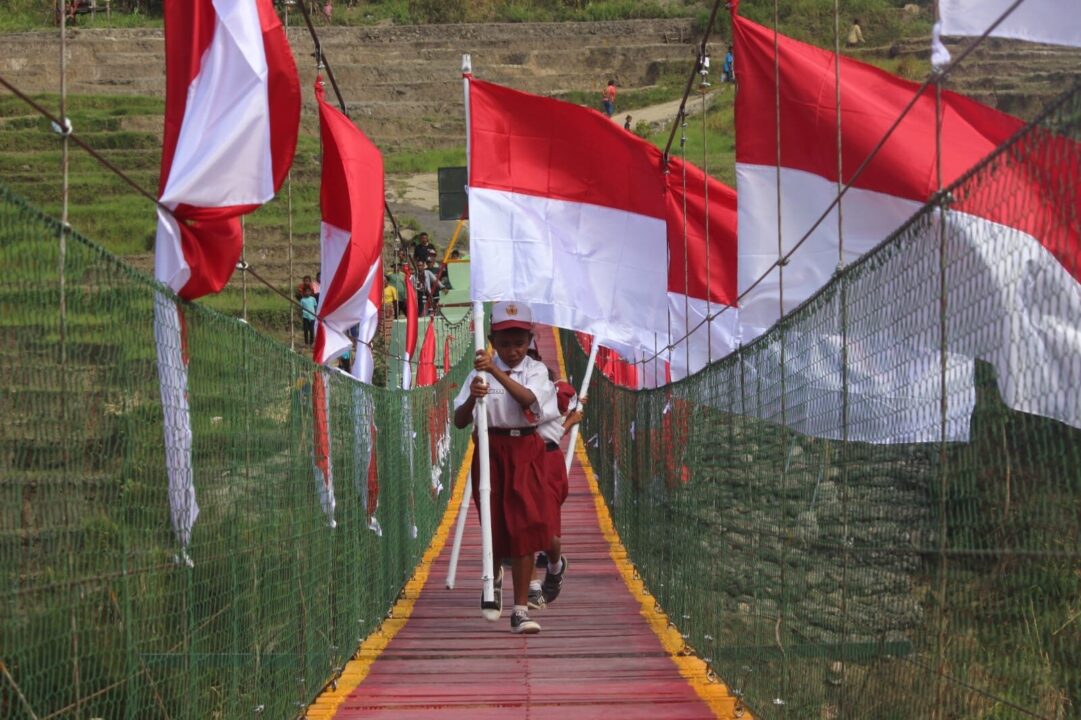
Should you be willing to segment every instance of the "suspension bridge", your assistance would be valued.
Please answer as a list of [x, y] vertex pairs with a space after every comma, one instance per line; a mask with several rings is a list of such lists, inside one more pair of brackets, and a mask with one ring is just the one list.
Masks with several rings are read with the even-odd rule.
[[[1047, 282], [1050, 267], [1029, 253], [1018, 231], [1047, 235], [1046, 247], [1075, 278], [1081, 179], [1081, 87], [1075, 79], [1037, 115], [974, 166], [915, 205], [909, 218], [758, 336], [679, 381], [646, 388], [599, 374], [590, 392], [562, 517], [569, 572], [561, 598], [536, 616], [544, 630], [528, 639], [480, 618], [480, 527], [470, 511], [456, 589], [446, 589], [451, 533], [467, 488], [472, 443], [447, 423], [448, 404], [472, 365], [471, 313], [435, 314], [429, 321], [445, 341], [439, 379], [409, 390], [372, 386], [316, 365], [248, 325], [199, 303], [181, 302], [197, 512], [182, 541], [166, 483], [162, 381], [156, 355], [155, 303], [176, 297], [69, 225], [66, 201], [55, 218], [0, 184], [0, 553], [0, 718], [568, 718], [1030, 718], [1064, 720], [1081, 709], [1081, 434], [1075, 393], [1081, 371], [1073, 346], [1076, 296]], [[553, 369], [578, 383], [586, 373], [587, 354], [575, 333], [538, 326], [538, 349]], [[334, 483], [317, 480], [313, 393], [325, 383], [327, 450]], [[384, 368], [411, 362], [397, 344], [376, 353]], [[990, 207], [991, 224], [954, 211]], [[65, 168], [72, 135], [59, 125]], [[789, 264], [780, 249], [771, 272]], [[708, 303], [701, 325], [716, 320]]]

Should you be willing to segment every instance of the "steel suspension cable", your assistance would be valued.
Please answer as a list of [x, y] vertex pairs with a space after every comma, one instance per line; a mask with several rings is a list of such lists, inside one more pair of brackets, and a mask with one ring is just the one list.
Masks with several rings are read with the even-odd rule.
[[686, 112], [686, 105], [693, 82], [699, 70], [698, 64], [706, 54], [706, 50], [720, 4], [720, 0], [715, 0], [699, 47], [698, 60], [687, 80], [676, 117], [676, 121], [672, 128], [663, 153], [665, 160], [665, 167], [667, 167], [667, 160], [678, 128]]

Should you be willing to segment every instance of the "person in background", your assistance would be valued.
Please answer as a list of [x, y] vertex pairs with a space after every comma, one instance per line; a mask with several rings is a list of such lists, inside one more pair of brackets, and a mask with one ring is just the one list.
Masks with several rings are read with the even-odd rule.
[[418, 275], [416, 279], [418, 295], [418, 305], [421, 315], [434, 313], [440, 295], [440, 285], [436, 275], [429, 266], [427, 262], [417, 262]]
[[310, 291], [299, 300], [302, 311], [302, 324], [305, 344], [310, 347], [314, 341], [316, 314], [317, 306], [318, 302], [315, 294]]
[[729, 45], [723, 61], [722, 70], [722, 82], [734, 82], [734, 62], [733, 47]]
[[313, 285], [311, 276], [307, 275], [302, 277], [302, 282], [298, 285], [294, 294], [295, 298], [299, 302], [305, 295], [310, 294], [314, 295], [317, 291]]
[[632, 117], [629, 113], [626, 117], [624, 125], [624, 129], [628, 131], [632, 131]]
[[615, 79], [610, 79], [605, 89], [602, 93], [602, 110], [610, 119], [613, 115], [615, 110], [615, 101], [617, 92]]
[[383, 302], [384, 312], [390, 315], [396, 319], [398, 317], [399, 295], [396, 287], [391, 278], [390, 273], [385, 276], [385, 283], [383, 293]]
[[434, 246], [431, 243], [427, 232], [421, 232], [418, 236], [416, 245], [413, 250], [413, 259], [418, 262], [423, 261], [428, 263], [430, 254], [436, 251]]
[[316, 272], [315, 280], [312, 284], [313, 289], [316, 300], [318, 301], [320, 293], [321, 281], [321, 272]]
[[395, 264], [392, 269], [391, 273], [387, 275], [387, 280], [393, 287], [395, 291], [397, 299], [396, 303], [395, 317], [404, 316], [406, 304], [405, 300], [406, 282], [401, 264]]
[[864, 39], [861, 28], [860, 22], [858, 18], [855, 18], [847, 38], [847, 45], [851, 47], [864, 43]]

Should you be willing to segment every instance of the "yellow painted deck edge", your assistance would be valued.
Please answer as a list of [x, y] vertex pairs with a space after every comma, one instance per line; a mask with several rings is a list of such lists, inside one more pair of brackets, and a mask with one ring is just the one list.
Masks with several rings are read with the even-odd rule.
[[388, 616], [373, 633], [366, 638], [357, 651], [353, 660], [348, 662], [336, 682], [325, 689], [308, 708], [305, 717], [309, 720], [331, 720], [345, 700], [369, 674], [372, 665], [389, 643], [408, 621], [416, 602], [428, 579], [432, 564], [442, 551], [458, 513], [468, 481], [473, 445], [471, 438], [456, 479], [455, 494], [449, 503], [428, 547], [413, 574]]
[[[729, 693], [724, 683], [707, 679], [709, 668], [703, 660], [694, 655], [682, 655], [685, 644], [679, 631], [659, 608], [659, 604], [636, 574], [614, 524], [608, 507], [601, 492], [586, 452], [583, 438], [579, 435], [575, 453], [584, 471], [597, 512], [600, 529], [609, 546], [609, 554], [619, 571], [629, 592], [640, 603], [640, 612], [685, 680], [689, 683], [699, 697], [719, 719], [752, 718], [746, 709], [740, 714], [736, 715], [736, 698]], [[554, 330], [560, 374], [565, 377], [566, 371], [558, 329]]]

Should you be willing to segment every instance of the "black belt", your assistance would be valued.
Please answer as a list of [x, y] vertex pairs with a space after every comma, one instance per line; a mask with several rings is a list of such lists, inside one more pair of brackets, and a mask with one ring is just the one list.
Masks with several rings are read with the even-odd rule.
[[551, 441], [545, 441], [545, 447], [546, 451], [559, 451], [559, 446], [557, 442]]
[[517, 437], [530, 435], [536, 433], [536, 427], [525, 427], [521, 428], [489, 428], [487, 433], [494, 435]]

